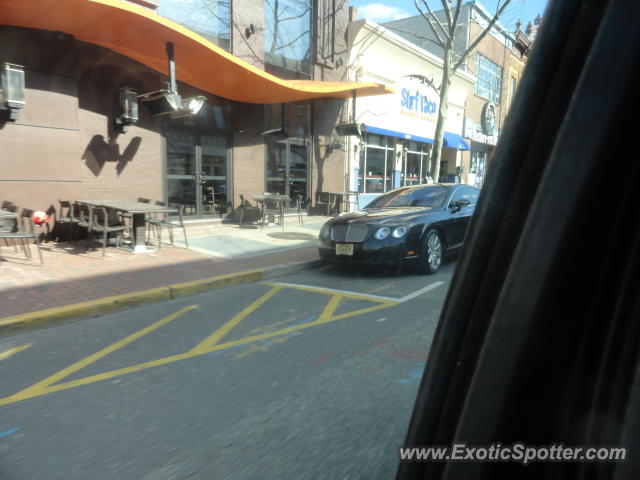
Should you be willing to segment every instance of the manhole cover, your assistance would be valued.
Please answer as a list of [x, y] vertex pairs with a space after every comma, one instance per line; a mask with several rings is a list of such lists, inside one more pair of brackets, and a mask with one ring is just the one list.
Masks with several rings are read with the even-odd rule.
[[296, 232], [274, 232], [268, 234], [269, 237], [277, 239], [286, 240], [311, 240], [316, 238], [314, 235], [306, 233]]

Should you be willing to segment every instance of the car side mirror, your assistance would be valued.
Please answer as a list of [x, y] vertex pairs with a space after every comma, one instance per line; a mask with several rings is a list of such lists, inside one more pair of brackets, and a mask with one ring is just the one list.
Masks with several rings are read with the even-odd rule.
[[449, 208], [453, 211], [458, 211], [472, 203], [469, 200], [465, 199], [460, 199], [450, 203]]

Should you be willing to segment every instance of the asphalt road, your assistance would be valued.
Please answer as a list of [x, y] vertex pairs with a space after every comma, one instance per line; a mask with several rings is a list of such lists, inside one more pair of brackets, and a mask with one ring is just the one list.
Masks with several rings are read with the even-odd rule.
[[6, 338], [0, 341], [0, 480], [225, 479], [393, 479], [418, 385], [454, 266], [447, 263], [437, 275], [379, 274], [374, 271], [341, 272], [332, 268], [317, 269], [265, 282], [243, 285]]

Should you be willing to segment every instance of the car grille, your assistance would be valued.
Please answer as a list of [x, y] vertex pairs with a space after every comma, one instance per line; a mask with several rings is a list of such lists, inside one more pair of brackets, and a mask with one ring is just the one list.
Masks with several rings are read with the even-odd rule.
[[355, 243], [364, 241], [367, 235], [369, 230], [367, 225], [350, 225], [334, 225], [331, 232], [331, 240], [338, 242], [350, 242]]

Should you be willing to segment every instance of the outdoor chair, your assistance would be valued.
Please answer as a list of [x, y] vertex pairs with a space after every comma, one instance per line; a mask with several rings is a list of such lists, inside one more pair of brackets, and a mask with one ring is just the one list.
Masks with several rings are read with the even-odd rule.
[[330, 216], [332, 211], [336, 208], [336, 196], [331, 194], [330, 192], [318, 192], [317, 203], [318, 206], [322, 205], [326, 205], [326, 216]]
[[268, 221], [270, 215], [274, 215], [274, 219], [277, 218], [280, 224], [282, 229], [284, 230], [284, 210], [282, 201], [277, 199], [271, 199], [267, 197], [264, 199], [263, 204], [261, 222], [261, 229], [263, 228], [266, 221]]
[[[169, 234], [171, 244], [174, 244], [173, 228], [175, 227], [182, 228], [185, 242], [185, 245], [188, 249], [188, 243], [185, 225], [184, 224], [184, 205], [180, 204], [171, 204], [170, 202], [169, 207], [177, 210], [177, 215], [163, 214], [162, 218], [154, 219], [148, 219], [147, 221], [149, 225], [154, 227], [157, 232], [158, 245], [158, 249], [161, 249], [162, 241], [162, 229], [163, 227], [167, 229]], [[156, 202], [157, 205], [164, 205], [164, 202]]]
[[243, 194], [240, 194], [239, 219], [239, 226], [242, 226], [244, 222], [255, 223], [261, 219], [262, 212], [261, 208], [250, 204], [249, 200], [246, 200]]
[[[15, 218], [0, 218], [0, 232], [8, 233], [15, 232], [17, 227], [17, 223]], [[17, 207], [11, 202], [7, 201], [3, 201], [0, 209], [14, 213], [17, 212]], [[14, 246], [14, 251], [17, 252], [17, 242], [11, 242], [9, 241], [8, 237], [4, 239], [8, 246], [10, 242]]]
[[209, 213], [214, 214], [216, 210], [217, 206], [215, 202], [215, 191], [213, 186], [207, 186], [203, 194], [203, 207], [204, 213], [208, 213], [206, 211], [207, 209]]
[[350, 208], [350, 205], [354, 205], [354, 211], [357, 211], [359, 208], [359, 192], [355, 191], [346, 192], [343, 200], [344, 204], [343, 211], [349, 212]]
[[[80, 228], [85, 228], [87, 231], [87, 242], [88, 244], [90, 234], [91, 220], [91, 211], [88, 205], [80, 202], [75, 202], [74, 207], [74, 214], [78, 220], [76, 225]], [[77, 236], [74, 242], [74, 246], [77, 242]]]
[[122, 233], [130, 229], [127, 225], [121, 224], [109, 225], [109, 215], [107, 209], [104, 207], [89, 206], [90, 217], [89, 232], [95, 232], [102, 236], [102, 244], [103, 248], [102, 253], [102, 257], [104, 257], [106, 253], [106, 247], [109, 233], [116, 233], [116, 247], [119, 249]]
[[60, 207], [59, 214], [56, 218], [56, 222], [62, 224], [68, 225], [68, 240], [71, 241], [75, 238], [74, 234], [76, 233], [76, 226], [80, 220], [74, 214], [74, 204], [68, 201], [59, 200]]
[[301, 194], [296, 195], [296, 210], [298, 218], [299, 226], [303, 227], [303, 217], [302, 198], [303, 198]]
[[[8, 229], [0, 231], [0, 238], [3, 238], [7, 240], [13, 240], [15, 245], [20, 242], [26, 257], [30, 261], [32, 257], [30, 247], [27, 241], [33, 239], [34, 239], [39, 255], [40, 263], [43, 264], [43, 259], [40, 247], [40, 243], [39, 234], [36, 230], [36, 226], [32, 218], [33, 210], [23, 209], [21, 215], [13, 220], [15, 224], [11, 231]], [[25, 231], [24, 227], [25, 219], [28, 227]]]

